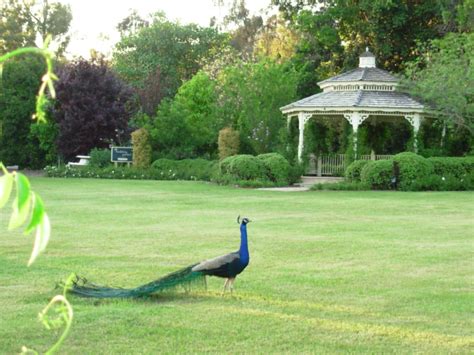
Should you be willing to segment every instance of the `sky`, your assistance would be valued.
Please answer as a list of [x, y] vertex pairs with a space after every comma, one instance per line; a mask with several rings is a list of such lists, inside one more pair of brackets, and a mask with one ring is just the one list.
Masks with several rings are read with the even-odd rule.
[[[94, 49], [109, 56], [114, 44], [119, 40], [119, 35], [116, 29], [117, 24], [128, 15], [131, 9], [135, 9], [144, 17], [151, 13], [163, 11], [170, 20], [177, 20], [182, 24], [196, 23], [202, 26], [208, 26], [211, 17], [223, 18], [229, 8], [216, 6], [216, 0], [89, 0], [56, 0], [71, 6], [73, 18], [71, 25], [71, 32], [72, 36], [67, 53], [68, 57], [78, 56], [89, 57], [90, 49]], [[247, 0], [246, 5], [251, 14], [258, 14], [270, 4], [270, 0]]]

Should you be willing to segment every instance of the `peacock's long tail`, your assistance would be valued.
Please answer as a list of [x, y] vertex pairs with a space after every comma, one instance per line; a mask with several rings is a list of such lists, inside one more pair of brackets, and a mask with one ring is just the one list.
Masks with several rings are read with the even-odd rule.
[[146, 296], [155, 293], [172, 289], [180, 286], [187, 287], [199, 280], [204, 281], [205, 275], [201, 272], [192, 271], [192, 268], [196, 265], [192, 265], [167, 275], [156, 280], [138, 287], [129, 289], [119, 288], [97, 285], [88, 281], [87, 279], [77, 276], [69, 290], [69, 292], [76, 294], [83, 297], [104, 298], [130, 298]]

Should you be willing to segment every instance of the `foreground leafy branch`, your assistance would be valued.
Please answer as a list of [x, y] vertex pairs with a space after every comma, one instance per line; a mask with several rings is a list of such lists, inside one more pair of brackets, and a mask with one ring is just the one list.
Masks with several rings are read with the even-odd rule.
[[[51, 229], [48, 216], [45, 211], [43, 202], [39, 195], [31, 190], [28, 178], [22, 174], [14, 172], [10, 173], [0, 161], [0, 168], [4, 175], [0, 177], [0, 208], [3, 208], [8, 201], [13, 190], [13, 186], [15, 186], [16, 196], [12, 207], [13, 211], [9, 223], [9, 230], [15, 229], [25, 224], [29, 216], [32, 215], [24, 233], [29, 234], [36, 229], [36, 235], [33, 250], [30, 258], [28, 262], [28, 267], [32, 264], [40, 253], [45, 250], [50, 237]], [[47, 69], [46, 73], [43, 75], [41, 84], [37, 94], [35, 111], [33, 118], [40, 122], [46, 122], [46, 113], [44, 107], [47, 102], [46, 89], [47, 87], [51, 98], [55, 97], [54, 81], [58, 79], [53, 70], [53, 53], [47, 48], [52, 38], [48, 37], [45, 42], [43, 48], [30, 47], [17, 49], [0, 57], [0, 75], [3, 63], [11, 58], [27, 54], [38, 54], [45, 58]]]
[[[73, 317], [73, 309], [66, 297], [66, 291], [72, 286], [72, 281], [75, 277], [75, 274], [71, 274], [65, 283], [63, 289], [63, 294], [54, 296], [49, 303], [38, 315], [39, 319], [48, 330], [55, 330], [64, 326], [63, 332], [56, 343], [47, 351], [46, 350], [45, 355], [51, 355], [57, 352], [69, 333], [72, 325]], [[39, 354], [38, 352], [23, 345], [21, 354]], [[52, 312], [53, 316], [50, 316]]]
[[0, 57], [0, 75], [1, 77], [3, 63], [14, 57], [27, 54], [36, 54], [44, 57], [46, 62], [47, 70], [45, 74], [43, 75], [41, 84], [36, 97], [35, 113], [33, 114], [33, 118], [40, 122], [46, 123], [46, 113], [44, 107], [47, 102], [46, 91], [47, 87], [51, 98], [55, 98], [56, 95], [54, 87], [54, 81], [59, 80], [53, 71], [53, 61], [54, 55], [48, 48], [51, 38], [49, 35], [42, 48], [33, 47], [19, 48]]
[[[0, 210], [8, 202], [14, 190], [16, 194], [13, 203], [8, 229], [12, 230], [25, 225], [24, 234], [29, 234], [36, 229], [36, 234], [33, 249], [27, 266], [31, 266], [40, 253], [44, 251], [50, 238], [51, 230], [51, 225], [42, 200], [38, 194], [31, 190], [30, 183], [26, 176], [15, 171], [10, 173], [0, 161], [0, 171], [4, 173], [0, 178]], [[65, 283], [62, 295], [56, 295], [39, 314], [39, 319], [48, 330], [64, 327], [64, 331], [57, 341], [45, 354], [51, 355], [57, 352], [62, 344], [69, 334], [73, 318], [73, 309], [66, 297], [66, 293], [72, 282], [74, 275], [71, 275]], [[53, 53], [47, 48], [52, 37], [47, 37], [43, 48], [29, 47], [15, 50], [0, 57], [0, 78], [2, 73], [2, 66], [4, 62], [16, 56], [27, 54], [38, 54], [44, 57], [47, 65], [47, 72], [43, 75], [42, 80], [36, 99], [35, 112], [32, 117], [40, 123], [46, 123], [46, 117], [45, 106], [47, 102], [46, 91], [47, 87], [51, 98], [55, 97], [54, 81], [58, 79], [53, 70]], [[23, 346], [21, 354], [38, 354], [38, 352]], [[27, 225], [28, 217], [30, 217]]]
[[0, 162], [0, 169], [3, 171], [4, 175], [0, 177], [0, 208], [4, 207], [13, 191], [13, 187], [15, 187], [16, 195], [12, 207], [12, 212], [9, 224], [8, 229], [12, 230], [26, 224], [29, 216], [32, 215], [26, 227], [23, 233], [27, 235], [36, 229], [36, 234], [33, 249], [28, 264], [29, 267], [41, 252], [45, 250], [49, 240], [51, 232], [51, 228], [48, 215], [45, 211], [43, 202], [39, 195], [31, 190], [29, 181], [25, 175], [15, 172], [9, 173], [4, 165]]

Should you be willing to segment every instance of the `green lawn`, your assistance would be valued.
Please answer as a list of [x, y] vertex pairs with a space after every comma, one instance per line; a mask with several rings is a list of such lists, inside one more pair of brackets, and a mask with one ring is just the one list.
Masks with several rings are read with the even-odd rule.
[[37, 314], [55, 293], [55, 283], [75, 272], [97, 282], [126, 287], [138, 285], [195, 262], [236, 250], [239, 243], [238, 214], [252, 218], [248, 228], [251, 265], [237, 278], [235, 296], [220, 297], [222, 279], [209, 279], [209, 290], [197, 289], [188, 294], [180, 291], [143, 300], [95, 300], [70, 297], [75, 313], [73, 328], [63, 350], [75, 354], [120, 353], [192, 353], [196, 352], [247, 353], [355, 352], [360, 353], [474, 353], [473, 241], [474, 227], [474, 193], [319, 192], [287, 193], [239, 189], [192, 182], [122, 181], [79, 179], [70, 180], [34, 178], [31, 185], [44, 198], [53, 226], [53, 235], [47, 250], [31, 268], [26, 267], [34, 236], [25, 237], [19, 232], [6, 232], [10, 210], [2, 209], [0, 217], [0, 353], [16, 353], [23, 344], [43, 352], [55, 337], [36, 321]]

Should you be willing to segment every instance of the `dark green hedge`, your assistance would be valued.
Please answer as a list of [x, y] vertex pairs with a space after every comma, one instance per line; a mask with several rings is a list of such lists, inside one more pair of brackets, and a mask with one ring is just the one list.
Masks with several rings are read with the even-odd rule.
[[266, 177], [271, 181], [278, 183], [288, 184], [289, 180], [290, 170], [291, 168], [289, 163], [282, 155], [275, 153], [269, 153], [256, 156], [263, 164], [265, 171]]
[[265, 168], [263, 162], [256, 157], [251, 155], [235, 155], [226, 158], [221, 161], [220, 166], [220, 171], [221, 175], [228, 175], [238, 180], [266, 180], [266, 175]]
[[[354, 162], [346, 169], [345, 175], [347, 183], [356, 183], [361, 182], [361, 185], [356, 186], [342, 183], [330, 189], [350, 190], [364, 187], [374, 189], [395, 189], [403, 191], [451, 191], [474, 190], [474, 157], [438, 157], [426, 158], [411, 152], [399, 153], [391, 160], [384, 160], [373, 162], [359, 160]], [[314, 189], [321, 189], [324, 187], [318, 187]]]
[[361, 181], [364, 185], [376, 190], [385, 190], [390, 189], [391, 182], [393, 175], [393, 164], [392, 160], [379, 160], [377, 161], [372, 161], [364, 166], [361, 172]]
[[411, 152], [403, 152], [405, 153], [400, 153], [394, 156], [393, 161], [393, 175], [396, 180], [400, 190], [404, 191], [413, 190], [412, 184], [416, 184], [416, 181], [425, 179], [434, 174], [433, 164], [427, 159], [421, 156]]
[[466, 176], [471, 172], [474, 171], [474, 155], [469, 157], [432, 157], [427, 159], [432, 163], [434, 170], [434, 174], [441, 176], [452, 176], [460, 179]]

